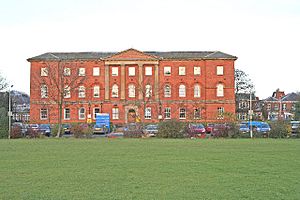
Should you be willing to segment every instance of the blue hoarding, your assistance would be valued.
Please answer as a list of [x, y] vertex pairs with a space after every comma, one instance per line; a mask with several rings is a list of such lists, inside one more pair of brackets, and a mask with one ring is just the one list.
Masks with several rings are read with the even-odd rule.
[[108, 132], [110, 132], [110, 118], [109, 113], [96, 113], [96, 125], [98, 125], [104, 128], [104, 127], [107, 128]]

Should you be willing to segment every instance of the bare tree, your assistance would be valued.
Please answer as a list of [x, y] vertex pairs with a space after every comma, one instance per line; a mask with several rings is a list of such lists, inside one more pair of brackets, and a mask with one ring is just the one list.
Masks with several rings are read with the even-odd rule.
[[33, 77], [33, 82], [36, 87], [35, 90], [40, 91], [41, 100], [40, 104], [44, 107], [48, 106], [49, 110], [53, 107], [57, 106], [58, 110], [58, 117], [57, 121], [58, 127], [57, 137], [61, 137], [60, 136], [62, 129], [63, 107], [68, 103], [68, 100], [71, 96], [71, 91], [78, 91], [79, 86], [83, 84], [86, 78], [85, 71], [81, 74], [80, 68], [77, 65], [77, 63], [68, 63], [67, 60], [58, 59], [58, 60], [46, 62], [44, 63], [44, 67], [41, 68], [41, 72], [36, 72]]
[[7, 89], [9, 85], [5, 77], [4, 78], [0, 72], [0, 91], [2, 91], [6, 89], [6, 87]]
[[236, 94], [241, 93], [254, 93], [254, 86], [248, 74], [247, 75], [244, 71], [237, 69], [235, 69], [235, 92]]

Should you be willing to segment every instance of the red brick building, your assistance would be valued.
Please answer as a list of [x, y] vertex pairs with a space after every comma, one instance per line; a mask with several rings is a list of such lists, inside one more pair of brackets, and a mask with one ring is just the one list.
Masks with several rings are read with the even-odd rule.
[[224, 113], [235, 113], [234, 74], [234, 61], [238, 58], [218, 51], [204, 52], [195, 51], [163, 52], [143, 52], [133, 49], [120, 52], [95, 52], [73, 53], [47, 53], [27, 59], [31, 63], [30, 94], [30, 110], [31, 122], [40, 123], [57, 123], [59, 111], [59, 97], [62, 96], [63, 123], [86, 122], [89, 117], [94, 119], [95, 113], [109, 113], [114, 124], [121, 124], [139, 120], [146, 122], [155, 122], [168, 119], [210, 121], [224, 121]]

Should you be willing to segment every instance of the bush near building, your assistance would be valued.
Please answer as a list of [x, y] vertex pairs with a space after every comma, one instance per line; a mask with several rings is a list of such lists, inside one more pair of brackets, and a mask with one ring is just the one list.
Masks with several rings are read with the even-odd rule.
[[175, 120], [168, 120], [170, 121], [165, 121], [160, 123], [159, 126], [159, 130], [157, 136], [157, 137], [164, 138], [182, 138], [187, 137], [186, 124], [186, 123]]
[[289, 122], [281, 120], [279, 120], [275, 122], [270, 122], [271, 130], [269, 134], [269, 137], [272, 138], [286, 138], [290, 132], [290, 126]]

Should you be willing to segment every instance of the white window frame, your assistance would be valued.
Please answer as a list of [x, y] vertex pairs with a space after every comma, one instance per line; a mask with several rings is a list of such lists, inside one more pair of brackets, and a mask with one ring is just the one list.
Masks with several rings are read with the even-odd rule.
[[80, 107], [82, 108], [79, 108], [78, 112], [78, 116], [79, 120], [83, 120], [86, 119], [86, 111], [84, 107]]
[[224, 107], [218, 107], [217, 110], [218, 114], [217, 119], [224, 119], [224, 114], [225, 110]]
[[41, 98], [48, 98], [48, 88], [46, 84], [42, 84], [41, 87]]
[[112, 119], [119, 119], [119, 108], [112, 108]]
[[[69, 108], [64, 108], [64, 120], [70, 120], [71, 116], [71, 109]], [[69, 111], [67, 114], [67, 109]]]
[[179, 87], [179, 97], [186, 97], [186, 86], [183, 84], [182, 83]]
[[145, 97], [146, 97], [148, 98], [152, 96], [152, 86], [149, 84], [148, 83], [145, 87]]
[[195, 84], [194, 87], [194, 97], [196, 98], [200, 98], [201, 96], [201, 89], [200, 84]]
[[128, 76], [135, 76], [135, 67], [128, 67]]
[[117, 67], [113, 67], [111, 68], [112, 70], [112, 76], [118, 76], [118, 72], [119, 68]]
[[[95, 107], [94, 109], [93, 107], [93, 119], [96, 119], [96, 113], [101, 113], [101, 111], [99, 107]], [[97, 109], [99, 112], [96, 112]]]
[[100, 76], [100, 67], [93, 67], [93, 76]]
[[164, 87], [164, 97], [171, 97], [171, 86], [168, 84], [167, 83]]
[[78, 76], [85, 76], [85, 68], [79, 68], [78, 71]]
[[171, 119], [171, 108], [170, 107], [166, 107], [164, 110], [164, 118], [167, 119]]
[[224, 97], [224, 84], [220, 83], [217, 85], [217, 90], [216, 88], [217, 92], [216, 90], [217, 94], [216, 96], [219, 97]]
[[85, 98], [85, 86], [79, 86], [78, 91], [78, 98]]
[[165, 66], [164, 69], [164, 76], [171, 76], [171, 67], [169, 66]]
[[145, 75], [148, 76], [152, 76], [152, 67], [148, 66], [149, 67], [145, 67]]
[[151, 119], [151, 107], [146, 107], [145, 110], [145, 116], [144, 114], [145, 119]]
[[186, 74], [186, 67], [184, 66], [180, 66], [178, 69], [178, 75], [181, 76], [185, 76]]
[[66, 67], [65, 69], [64, 67], [64, 76], [70, 76], [71, 74], [71, 69]]
[[282, 110], [284, 110], [284, 112], [287, 108], [287, 104], [283, 103], [285, 104], [282, 104]]
[[179, 108], [179, 119], [186, 119], [186, 108]]
[[201, 75], [201, 67], [197, 66], [194, 66], [194, 75]]
[[112, 87], [112, 88], [111, 92], [112, 90], [111, 97], [116, 98], [120, 95], [118, 95], [119, 93], [119, 88], [117, 84], [114, 84]]
[[49, 72], [47, 67], [43, 67], [42, 69], [41, 67], [41, 76], [44, 77], [48, 76], [48, 72]]
[[71, 98], [71, 95], [70, 86], [66, 85], [64, 89], [64, 98]]
[[129, 84], [128, 87], [128, 97], [133, 98], [135, 97], [135, 85], [133, 84]]
[[267, 110], [271, 110], [271, 104], [267, 104]]
[[47, 120], [48, 118], [48, 109], [44, 108], [41, 108], [40, 111], [40, 120]]
[[95, 85], [93, 88], [93, 97], [95, 98], [99, 98], [100, 96], [100, 86], [99, 85]]
[[219, 75], [224, 75], [224, 67], [222, 66], [217, 66], [216, 70], [217, 68], [217, 70], [216, 74]]

